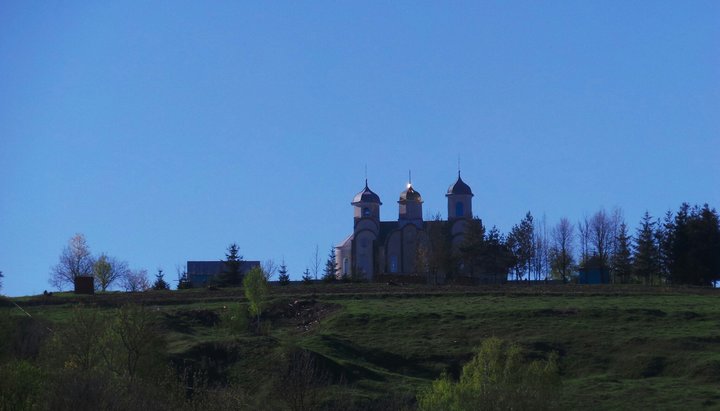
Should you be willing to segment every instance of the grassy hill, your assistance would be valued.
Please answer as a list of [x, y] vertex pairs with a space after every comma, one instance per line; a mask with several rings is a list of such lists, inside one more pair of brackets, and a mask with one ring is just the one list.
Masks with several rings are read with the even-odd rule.
[[[313, 375], [329, 383], [320, 392], [319, 401], [339, 407], [378, 409], [412, 407], [416, 394], [444, 371], [457, 376], [463, 365], [473, 356], [475, 348], [486, 338], [494, 336], [522, 345], [528, 358], [547, 358], [551, 352], [559, 353], [562, 384], [560, 406], [567, 409], [720, 409], [720, 294], [716, 290], [695, 288], [645, 288], [641, 287], [512, 285], [483, 287], [431, 287], [415, 285], [353, 284], [305, 285], [295, 284], [285, 287], [274, 286], [260, 334], [241, 324], [233, 330], [231, 318], [245, 304], [241, 289], [152, 292], [137, 294], [114, 293], [92, 296], [57, 295], [13, 299], [35, 319], [55, 330], [63, 327], [79, 303], [112, 316], [115, 308], [129, 302], [145, 304], [152, 309], [162, 329], [164, 355], [177, 369], [201, 370], [209, 385], [232, 386], [253, 398], [249, 401], [269, 409], [285, 407], [278, 389], [289, 352], [304, 351], [322, 373]], [[19, 319], [26, 315], [7, 301], [0, 310], [0, 317]]]

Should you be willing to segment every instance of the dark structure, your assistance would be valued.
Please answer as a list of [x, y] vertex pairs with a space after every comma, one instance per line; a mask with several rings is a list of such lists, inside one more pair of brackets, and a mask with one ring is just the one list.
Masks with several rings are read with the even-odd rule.
[[91, 295], [94, 294], [94, 276], [79, 276], [74, 278], [74, 294], [87, 294]]
[[610, 276], [609, 269], [603, 264], [601, 259], [597, 256], [591, 256], [585, 264], [580, 267], [578, 274], [578, 284], [610, 284]]
[[[225, 261], [187, 261], [187, 276], [188, 280], [192, 285], [192, 287], [202, 287], [207, 285], [212, 282], [211, 280], [223, 272], [225, 268]], [[240, 261], [240, 272], [243, 274], [255, 267], [260, 267], [260, 261]]]

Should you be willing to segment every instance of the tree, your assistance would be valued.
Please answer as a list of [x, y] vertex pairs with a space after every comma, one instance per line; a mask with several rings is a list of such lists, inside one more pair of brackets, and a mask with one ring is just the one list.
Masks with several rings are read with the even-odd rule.
[[564, 283], [568, 281], [574, 269], [574, 252], [573, 241], [574, 237], [573, 226], [567, 218], [562, 218], [559, 222], [553, 229], [551, 235], [552, 244], [550, 248], [550, 266], [554, 277], [561, 279]]
[[169, 290], [170, 288], [169, 284], [164, 280], [164, 276], [163, 271], [162, 269], [158, 269], [158, 275], [157, 273], [155, 277], [156, 277], [155, 281], [152, 286], [153, 291], [154, 290]]
[[235, 243], [231, 243], [227, 249], [226, 258], [223, 265], [223, 270], [218, 279], [219, 286], [239, 286], [242, 282], [241, 263], [242, 265], [243, 257], [239, 253], [239, 246]]
[[643, 215], [639, 228], [638, 226], [636, 241], [634, 251], [634, 263], [633, 267], [635, 275], [646, 285], [652, 283], [652, 277], [658, 273], [660, 268], [658, 247], [656, 242], [654, 222], [647, 211]]
[[531, 260], [531, 265], [535, 280], [547, 279], [548, 275], [549, 259], [549, 242], [547, 232], [546, 218], [544, 215], [540, 221], [536, 221], [534, 229], [533, 242], [534, 251], [533, 252], [533, 257]]
[[445, 274], [446, 281], [452, 277], [452, 253], [450, 238], [450, 228], [447, 222], [442, 220], [442, 216], [438, 213], [432, 216], [432, 221], [427, 222], [426, 229], [427, 236], [426, 255], [427, 271], [434, 283], [438, 284], [438, 278], [440, 274]]
[[557, 354], [553, 353], [547, 360], [537, 360], [529, 363], [525, 362], [519, 345], [515, 344], [508, 345], [498, 338], [494, 337], [485, 340], [472, 360], [464, 365], [459, 379], [456, 383], [446, 374], [432, 383], [431, 387], [418, 395], [419, 410], [423, 411], [448, 410], [459, 411], [484, 409], [489, 410], [537, 410], [554, 409], [559, 396], [560, 382], [557, 360]]
[[588, 261], [590, 257], [590, 222], [588, 217], [584, 216], [582, 220], [577, 223], [578, 231], [578, 237], [580, 248], [580, 257], [579, 266], [585, 266]]
[[256, 316], [258, 331], [260, 328], [260, 324], [261, 314], [267, 299], [269, 289], [267, 281], [261, 269], [257, 267], [253, 267], [247, 274], [244, 279], [243, 282], [244, 293], [249, 303], [249, 313]]
[[275, 274], [276, 270], [277, 272], [277, 267], [274, 260], [272, 259], [266, 259], [261, 263], [261, 267], [267, 281], [270, 281]]
[[487, 234], [484, 244], [485, 244], [481, 264], [481, 268], [484, 273], [491, 274], [494, 278], [494, 282], [498, 282], [498, 275], [503, 282], [506, 281], [511, 268], [516, 266], [517, 262], [514, 255], [508, 245], [504, 237], [494, 225]]
[[137, 270], [128, 270], [125, 276], [121, 278], [121, 285], [125, 291], [130, 292], [134, 292], [145, 291], [150, 288], [150, 284], [148, 278], [147, 270], [143, 269]]
[[614, 210], [613, 215], [609, 215], [604, 209], [601, 209], [593, 215], [589, 222], [589, 242], [593, 249], [594, 253], [598, 258], [601, 270], [607, 270], [610, 266], [610, 260], [611, 252], [614, 247], [614, 242], [618, 225], [621, 219], [621, 213], [619, 209]]
[[58, 289], [62, 290], [65, 285], [73, 286], [76, 277], [83, 276], [93, 276], [93, 266], [94, 262], [85, 238], [83, 234], [78, 233], [69, 240], [68, 244], [60, 255], [58, 264], [51, 269], [50, 284]]
[[178, 283], [177, 288], [178, 290], [189, 289], [193, 288], [192, 284], [189, 279], [185, 265], [179, 263], [176, 267], [177, 279]]
[[466, 223], [463, 239], [458, 248], [460, 259], [463, 264], [463, 270], [472, 277], [481, 270], [482, 258], [485, 252], [485, 228], [479, 218], [475, 217]]
[[329, 255], [325, 265], [323, 276], [322, 278], [324, 282], [332, 282], [337, 280], [337, 267], [336, 260], [335, 251], [334, 247], [331, 247]]
[[2, 280], [4, 277], [3, 273], [2, 272], [1, 270], [0, 272], [0, 291], [2, 288]]
[[306, 268], [306, 269], [303, 273], [302, 280], [304, 284], [309, 284], [313, 281], [313, 277], [312, 277], [308, 268]]
[[619, 227], [615, 242], [615, 248], [612, 255], [611, 262], [611, 269], [613, 273], [613, 277], [620, 283], [629, 283], [633, 270], [631, 248], [631, 244], [632, 238], [628, 235], [626, 223], [622, 222]]
[[311, 264], [312, 272], [315, 280], [316, 280], [318, 279], [318, 275], [320, 271], [320, 265], [321, 263], [319, 255], [319, 248], [317, 244], [316, 245], [316, 246]]
[[685, 202], [675, 216], [674, 229], [670, 237], [670, 276], [672, 283], [710, 286], [720, 279], [720, 218], [716, 210], [710, 208], [706, 203], [702, 208], [697, 206], [691, 207]]
[[289, 284], [290, 282], [290, 278], [286, 265], [285, 260], [283, 260], [279, 268], [278, 273], [278, 278], [279, 284], [284, 286]]
[[127, 274], [128, 268], [128, 262], [120, 261], [103, 253], [95, 261], [93, 267], [93, 273], [96, 285], [101, 291], [105, 291], [114, 283]]
[[672, 211], [668, 210], [662, 220], [658, 219], [656, 223], [655, 238], [658, 248], [659, 275], [661, 282], [668, 282], [670, 279], [670, 268], [672, 264], [671, 258], [672, 254], [672, 240], [674, 228], [673, 215]]
[[535, 256], [534, 237], [534, 229], [533, 218], [529, 210], [525, 217], [521, 220], [520, 224], [513, 226], [507, 240], [508, 246], [515, 256], [516, 264], [515, 266], [516, 280], [522, 280], [526, 274], [529, 276], [532, 260]]

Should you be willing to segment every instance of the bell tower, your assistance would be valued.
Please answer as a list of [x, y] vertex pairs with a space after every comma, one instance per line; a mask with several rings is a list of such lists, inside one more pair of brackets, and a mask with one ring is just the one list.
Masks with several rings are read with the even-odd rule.
[[465, 219], [469, 219], [473, 218], [472, 207], [472, 200], [473, 194], [470, 188], [461, 178], [459, 169], [457, 181], [450, 186], [446, 195], [448, 202], [448, 220]]

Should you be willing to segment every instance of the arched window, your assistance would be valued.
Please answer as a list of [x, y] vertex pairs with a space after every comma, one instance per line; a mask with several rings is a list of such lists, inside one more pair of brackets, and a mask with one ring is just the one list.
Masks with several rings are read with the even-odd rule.
[[390, 261], [390, 272], [393, 273], [397, 273], [398, 271], [398, 259], [396, 255], [392, 255]]
[[367, 207], [366, 206], [363, 210], [363, 216], [365, 217], [369, 217], [371, 214], [371, 212], [369, 208]]
[[455, 213], [457, 217], [461, 217], [464, 216], [464, 205], [462, 202], [458, 201], [455, 206]]
[[349, 258], [345, 257], [343, 260], [343, 274], [346, 275], [348, 274], [349, 268]]

